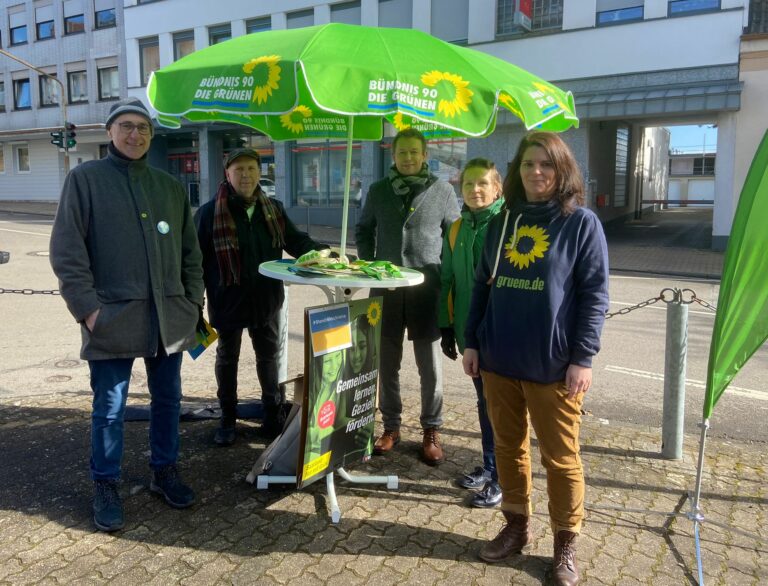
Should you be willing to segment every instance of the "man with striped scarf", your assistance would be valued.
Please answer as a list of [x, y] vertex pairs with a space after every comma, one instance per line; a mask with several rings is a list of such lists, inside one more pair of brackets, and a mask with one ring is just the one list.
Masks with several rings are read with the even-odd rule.
[[237, 379], [242, 333], [247, 328], [255, 354], [257, 375], [261, 387], [264, 411], [263, 436], [272, 439], [281, 432], [283, 420], [281, 404], [285, 401], [278, 384], [279, 312], [284, 300], [284, 289], [281, 281], [265, 277], [258, 272], [260, 263], [281, 258], [284, 250], [296, 258], [314, 249], [327, 248], [296, 227], [286, 215], [283, 205], [277, 200], [266, 196], [260, 187], [260, 156], [253, 148], [239, 148], [229, 153], [224, 162], [226, 179], [220, 184], [215, 198], [202, 206], [195, 215], [198, 237], [203, 254], [203, 264], [209, 320], [218, 333], [215, 369], [217, 392], [222, 414], [214, 439], [217, 445], [228, 446], [235, 442], [238, 394]]

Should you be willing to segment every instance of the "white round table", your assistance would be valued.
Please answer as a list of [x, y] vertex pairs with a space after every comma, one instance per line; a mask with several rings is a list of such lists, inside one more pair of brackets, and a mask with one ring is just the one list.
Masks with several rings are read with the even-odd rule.
[[329, 302], [340, 301], [352, 297], [356, 291], [362, 288], [382, 288], [391, 289], [418, 285], [424, 281], [424, 275], [417, 270], [406, 268], [400, 268], [401, 278], [385, 277], [381, 280], [363, 275], [319, 275], [307, 276], [296, 274], [290, 270], [295, 261], [291, 259], [264, 262], [259, 267], [259, 272], [263, 275], [288, 283], [319, 286], [326, 294]]

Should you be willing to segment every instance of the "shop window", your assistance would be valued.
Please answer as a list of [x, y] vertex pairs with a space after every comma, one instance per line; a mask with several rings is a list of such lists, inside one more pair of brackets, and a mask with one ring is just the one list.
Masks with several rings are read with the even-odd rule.
[[359, 0], [354, 2], [347, 2], [331, 5], [331, 22], [357, 25], [361, 25], [361, 9]]
[[118, 68], [116, 66], [112, 67], [98, 68], [98, 80], [99, 100], [108, 100], [119, 99], [120, 95]]
[[95, 0], [94, 13], [95, 28], [100, 29], [114, 27], [116, 26], [116, 21], [115, 0]]
[[70, 103], [82, 103], [88, 101], [87, 86], [87, 75], [86, 71], [74, 71], [68, 73], [68, 97]]
[[159, 42], [157, 37], [152, 37], [139, 40], [140, 61], [141, 85], [146, 86], [151, 75], [155, 70], [159, 69]]
[[[28, 42], [27, 26], [26, 21], [26, 14], [23, 6], [17, 6], [9, 9], [9, 20], [10, 46], [23, 44]], [[10, 10], [16, 10], [13, 12]]]
[[18, 110], [31, 109], [31, 99], [30, 82], [28, 78], [24, 79], [18, 79], [13, 81], [14, 101], [14, 109]]
[[671, 0], [669, 3], [669, 14], [670, 16], [695, 12], [701, 12], [719, 10], [720, 8], [720, 0]]
[[412, 28], [412, 0], [379, 0], [378, 27], [408, 28]]
[[4, 152], [4, 144], [0, 142], [0, 174], [4, 174], [5, 173]]
[[39, 77], [40, 97], [40, 107], [54, 106], [59, 104], [59, 88], [57, 82], [49, 76], [41, 76]]
[[194, 31], [192, 30], [178, 32], [173, 34], [174, 60], [180, 59], [194, 52], [195, 50]]
[[271, 30], [271, 17], [268, 16], [266, 17], [250, 19], [246, 21], [246, 34], [250, 34], [258, 32], [268, 31]]
[[308, 10], [304, 10], [288, 13], [286, 20], [288, 29], [292, 29], [306, 27], [314, 25], [314, 10], [310, 9]]
[[85, 32], [84, 6], [83, 0], [65, 0], [64, 5], [64, 35], [70, 35]]
[[27, 144], [14, 144], [13, 148], [15, 167], [16, 173], [30, 173], [29, 149]]
[[[346, 155], [346, 143], [328, 141], [324, 143], [300, 144], [293, 148], [296, 189], [291, 204], [297, 206], [338, 207], [342, 206], [345, 183]], [[353, 143], [350, 195], [350, 205], [359, 205], [361, 197], [361, 159], [360, 142]]]
[[221, 25], [213, 26], [208, 28], [209, 34], [209, 45], [213, 45], [232, 39], [231, 30], [231, 24], [225, 24]]
[[35, 10], [36, 32], [37, 40], [42, 40], [54, 38], [55, 34], [54, 17], [54, 8], [51, 4], [43, 6], [37, 6]]

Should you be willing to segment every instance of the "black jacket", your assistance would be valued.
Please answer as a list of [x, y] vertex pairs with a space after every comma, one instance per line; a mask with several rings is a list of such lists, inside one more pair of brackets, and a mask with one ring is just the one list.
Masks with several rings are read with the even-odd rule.
[[[213, 244], [213, 224], [215, 205], [215, 198], [202, 206], [194, 216], [198, 237], [203, 256], [203, 265], [209, 321], [214, 328], [228, 330], [262, 326], [275, 319], [284, 299], [283, 282], [259, 274], [258, 267], [263, 262], [281, 259], [283, 250], [272, 246], [272, 239], [260, 206], [256, 204], [250, 221], [244, 208], [237, 197], [229, 196], [229, 208], [237, 227], [241, 267], [241, 283], [227, 286], [221, 284], [219, 267]], [[286, 215], [283, 205], [275, 199], [270, 199], [285, 219], [285, 251], [295, 258], [313, 249], [327, 248], [296, 227]]]

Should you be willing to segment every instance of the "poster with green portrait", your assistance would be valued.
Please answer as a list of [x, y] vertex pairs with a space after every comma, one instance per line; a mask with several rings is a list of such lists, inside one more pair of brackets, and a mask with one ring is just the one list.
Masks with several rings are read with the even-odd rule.
[[367, 460], [372, 454], [374, 422], [379, 374], [379, 357], [381, 326], [382, 298], [376, 297], [305, 309], [305, 392], [303, 396], [298, 478], [298, 487], [302, 488], [341, 466]]

